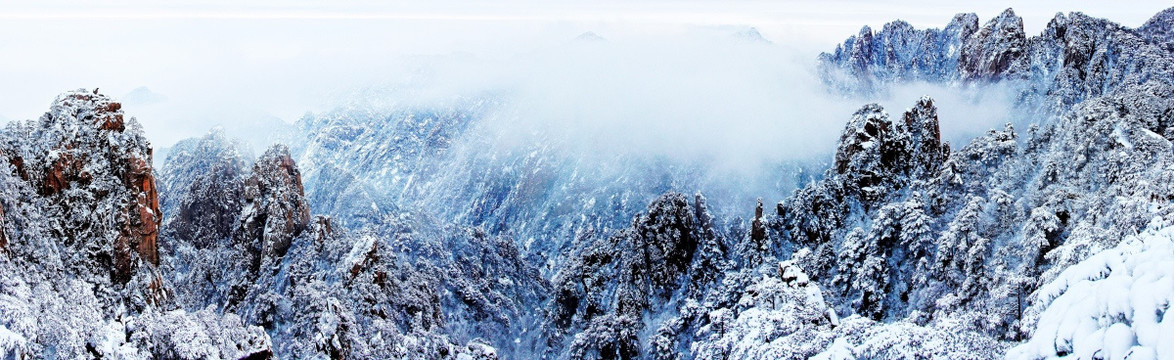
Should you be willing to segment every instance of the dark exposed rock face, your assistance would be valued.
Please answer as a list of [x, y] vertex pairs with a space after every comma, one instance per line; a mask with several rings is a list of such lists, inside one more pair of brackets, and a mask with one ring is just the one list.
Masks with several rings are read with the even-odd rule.
[[202, 138], [186, 140], [176, 145], [171, 151], [161, 175], [161, 187], [166, 187], [167, 191], [162, 198], [163, 210], [167, 217], [164, 227], [165, 233], [176, 242], [187, 242], [198, 248], [209, 248], [231, 237], [244, 203], [244, 185], [248, 170], [246, 161], [239, 145], [227, 139], [222, 131], [215, 130]]
[[633, 273], [644, 271], [649, 272], [654, 292], [664, 295], [674, 290], [680, 277], [687, 271], [692, 260], [694, 252], [698, 246], [698, 240], [695, 231], [696, 220], [692, 208], [683, 194], [671, 193], [657, 198], [649, 207], [647, 216], [638, 219], [632, 228], [637, 232], [633, 246], [637, 252], [645, 252], [644, 258], [634, 263]]
[[273, 260], [284, 255], [294, 237], [300, 235], [310, 223], [310, 210], [305, 198], [300, 172], [290, 155], [288, 148], [283, 145], [275, 145], [263, 154], [254, 165], [253, 172], [244, 185], [244, 205], [237, 222], [234, 241], [245, 246], [253, 256], [252, 268], [256, 269], [263, 260]]
[[927, 97], [923, 97], [908, 111], [903, 114], [903, 123], [909, 132], [910, 140], [910, 147], [905, 155], [910, 156], [910, 173], [915, 176], [926, 176], [933, 175], [945, 160], [949, 157], [950, 151], [949, 144], [942, 141], [937, 110], [933, 100]]
[[273, 353], [271, 349], [266, 349], [251, 353], [241, 358], [241, 360], [267, 360], [273, 358]]
[[1007, 9], [998, 16], [988, 22], [975, 34], [965, 42], [959, 55], [959, 66], [962, 78], [970, 80], [998, 80], [1018, 74], [1023, 74], [1027, 69], [1026, 54], [1028, 50], [1027, 38], [1024, 32], [1022, 18], [1016, 16], [1011, 9]]
[[761, 252], [764, 252], [769, 249], [769, 244], [767, 240], [767, 229], [765, 220], [763, 217], [763, 202], [758, 198], [754, 217], [751, 223], [751, 228], [750, 237], [753, 242], [756, 249]]
[[[601, 354], [618, 354], [622, 358], [633, 358], [639, 355], [640, 346], [635, 335], [642, 327], [640, 318], [644, 312], [669, 298], [678, 288], [684, 275], [689, 271], [698, 248], [701, 222], [684, 195], [677, 193], [666, 193], [649, 204], [647, 215], [637, 215], [631, 226], [603, 241], [587, 243], [554, 278], [556, 294], [550, 314], [553, 325], [563, 329], [585, 326], [576, 336], [570, 350], [573, 358], [589, 358]], [[593, 343], [595, 338], [608, 339], [603, 343]]]
[[241, 211], [243, 199], [243, 187], [242, 174], [237, 169], [227, 166], [218, 166], [192, 184], [188, 191], [192, 195], [184, 198], [173, 221], [174, 232], [190, 238], [195, 246], [205, 248], [213, 246], [214, 241], [228, 238], [237, 219], [235, 215]]
[[4, 211], [3, 206], [0, 206], [0, 253], [3, 253], [8, 243], [6, 232], [6, 228], [4, 219], [5, 215]]
[[910, 176], [919, 177], [933, 174], [948, 155], [948, 147], [941, 143], [936, 108], [930, 98], [923, 98], [898, 121], [892, 121], [879, 105], [867, 105], [856, 112], [841, 136], [835, 158], [835, 172], [844, 177], [844, 187], [859, 193], [865, 200], [876, 200], [886, 195], [889, 191], [902, 188]]

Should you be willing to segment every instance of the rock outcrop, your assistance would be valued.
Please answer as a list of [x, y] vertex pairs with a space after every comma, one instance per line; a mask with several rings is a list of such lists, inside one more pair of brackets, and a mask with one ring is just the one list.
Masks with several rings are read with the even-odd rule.
[[1148, 42], [1163, 47], [1166, 51], [1174, 52], [1174, 8], [1170, 8], [1158, 13], [1140, 27], [1139, 26], [1138, 31]]
[[4, 252], [7, 246], [8, 241], [6, 233], [7, 231], [5, 224], [5, 219], [4, 221], [5, 213], [3, 207], [4, 206], [0, 206], [0, 253]]
[[72, 264], [90, 271], [107, 273], [115, 282], [126, 283], [143, 263], [159, 265], [158, 240], [161, 216], [154, 175], [151, 167], [152, 149], [136, 123], [126, 124], [120, 104], [105, 96], [84, 90], [78, 90], [61, 95], [39, 121], [22, 124], [7, 130], [14, 135], [25, 135], [23, 141], [6, 151], [13, 171], [22, 179], [26, 180], [50, 206], [47, 218], [52, 233], [61, 237], [66, 246], [90, 256]]
[[1006, 9], [1003, 13], [987, 22], [981, 29], [964, 43], [959, 58], [959, 66], [962, 78], [969, 80], [999, 80], [1017, 75], [1026, 73], [1028, 64], [1026, 55], [1028, 50], [1027, 38], [1024, 32], [1022, 18], [1018, 17], [1011, 9]]
[[244, 205], [239, 217], [233, 237], [235, 243], [243, 245], [252, 255], [252, 268], [256, 271], [263, 261], [271, 261], [283, 256], [290, 246], [292, 239], [302, 233], [310, 224], [310, 210], [305, 198], [301, 174], [285, 145], [275, 145], [263, 154], [255, 163], [251, 175], [244, 183]]
[[1169, 40], [1174, 10], [1162, 11], [1137, 30], [1078, 12], [1056, 15], [1039, 35], [1028, 37], [1024, 32], [1022, 19], [1009, 9], [979, 28], [974, 14], [959, 14], [943, 29], [917, 30], [902, 21], [889, 22], [881, 31], [875, 33], [866, 27], [858, 35], [851, 37], [833, 51], [819, 56], [821, 76], [828, 86], [840, 92], [860, 94], [884, 93], [893, 85], [908, 81], [920, 81], [937, 84], [987, 84], [1012, 80], [1004, 84], [1019, 92], [1018, 102], [1045, 107], [1045, 112], [1064, 111], [1063, 105], [1110, 93], [1115, 89], [1147, 82], [1151, 79], [1169, 77], [1174, 67], [1164, 60], [1174, 49]]
[[200, 249], [210, 248], [231, 238], [244, 204], [244, 184], [249, 172], [243, 145], [229, 140], [221, 130], [214, 130], [202, 138], [184, 140], [171, 149], [160, 177], [160, 186], [167, 189], [162, 198], [165, 216], [164, 229], [166, 235], [177, 243], [189, 243]]
[[166, 266], [159, 253], [161, 208], [152, 163], [152, 150], [136, 120], [125, 118], [120, 104], [94, 91], [78, 90], [59, 95], [49, 112], [36, 121], [9, 123], [0, 134], [0, 219], [0, 357], [11, 358], [236, 358], [272, 352], [269, 338], [262, 328], [241, 323], [240, 318], [210, 309], [173, 310], [175, 290], [164, 276]]
[[866, 200], [880, 199], [891, 191], [904, 187], [910, 178], [924, 177], [934, 174], [948, 155], [948, 146], [941, 143], [936, 107], [930, 98], [924, 97], [898, 121], [891, 120], [881, 107], [875, 104], [866, 105], [854, 114], [841, 136], [835, 157], [835, 173], [844, 177], [844, 185], [849, 189], [859, 193]]
[[[694, 256], [700, 246], [701, 223], [687, 197], [679, 193], [667, 193], [654, 200], [648, 207], [648, 215], [638, 215], [629, 227], [604, 240], [585, 244], [554, 277], [555, 297], [549, 314], [551, 325], [558, 328], [547, 331], [564, 331], [577, 330], [570, 350], [571, 358], [590, 358], [598, 354], [619, 354], [622, 359], [639, 357], [641, 347], [635, 335], [644, 329], [640, 317], [651, 309], [659, 307], [677, 291], [694, 261]], [[606, 342], [595, 342], [604, 338]]]
[[881, 89], [887, 84], [900, 81], [923, 81], [933, 79], [951, 78], [957, 71], [963, 47], [980, 28], [976, 14], [957, 14], [945, 28], [920, 30], [914, 28], [906, 22], [898, 20], [887, 24], [879, 31], [874, 32], [869, 26], [863, 27], [857, 35], [850, 37], [843, 43], [837, 46], [834, 52], [821, 54], [819, 58], [822, 74], [827, 84], [841, 91], [852, 92], [869, 92]]

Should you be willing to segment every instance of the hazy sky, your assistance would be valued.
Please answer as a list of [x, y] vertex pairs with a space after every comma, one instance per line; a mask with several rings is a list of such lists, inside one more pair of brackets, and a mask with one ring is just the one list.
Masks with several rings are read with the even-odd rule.
[[[664, 129], [664, 122], [687, 117], [706, 134], [737, 140], [745, 134], [789, 140], [787, 133], [803, 129], [777, 118], [807, 118], [807, 122], [832, 121], [823, 117], [838, 116], [838, 124], [819, 130], [820, 137], [839, 128], [851, 110], [837, 108], [817, 113], [799, 108], [818, 102], [802, 95], [815, 56], [867, 25], [877, 28], [894, 19], [903, 19], [918, 27], [941, 27], [957, 12], [976, 12], [983, 22], [1010, 6], [1023, 18], [1029, 34], [1038, 33], [1056, 12], [1079, 11], [1134, 27], [1171, 4], [1163, 2], [1078, 1], [984, 2], [924, 1], [649, 1], [519, 1], [486, 2], [264, 1], [241, 5], [239, 1], [171, 2], [165, 6], [154, 1], [4, 1], [0, 13], [0, 121], [39, 117], [57, 94], [69, 89], [100, 87], [104, 93], [127, 100], [126, 110], [140, 119], [156, 146], [168, 146], [177, 140], [205, 133], [210, 126], [272, 121], [292, 122], [308, 111], [321, 112], [347, 102], [362, 88], [396, 86], [426, 74], [447, 86], [432, 86], [433, 91], [457, 91], [520, 84], [536, 108], [518, 112], [539, 122], [568, 108], [579, 109], [578, 121], [625, 124], [635, 117], [648, 119], [650, 132]], [[579, 52], [578, 58], [563, 47], [584, 31], [592, 31], [616, 45], [609, 50]], [[726, 35], [755, 26], [773, 44], [766, 48], [724, 44]], [[732, 126], [707, 123], [730, 112], [748, 120]]]

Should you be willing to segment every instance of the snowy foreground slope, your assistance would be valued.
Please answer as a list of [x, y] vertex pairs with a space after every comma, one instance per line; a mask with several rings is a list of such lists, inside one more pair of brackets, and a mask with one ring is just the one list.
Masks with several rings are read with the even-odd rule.
[[218, 131], [176, 144], [159, 169], [152, 168], [152, 151], [135, 119], [124, 119], [119, 102], [85, 90], [66, 92], [40, 120], [9, 124], [0, 134], [0, 204], [0, 352], [7, 358], [157, 358], [668, 359], [890, 359], [1174, 358], [1174, 321], [1164, 318], [1174, 297], [1174, 41], [1172, 8], [1134, 30], [1077, 13], [1056, 16], [1040, 35], [1028, 36], [1011, 10], [981, 25], [973, 14], [957, 15], [945, 29], [920, 30], [896, 21], [875, 32], [868, 27], [819, 59], [824, 81], [835, 94], [874, 94], [911, 81], [966, 87], [997, 83], [1018, 93], [1015, 110], [1028, 126], [997, 128], [963, 145], [942, 142], [937, 103], [925, 97], [900, 110], [865, 104], [849, 117], [828, 168], [796, 180], [787, 165], [776, 168], [780, 181], [805, 184], [780, 203], [734, 205], [754, 189], [724, 189], [687, 163], [635, 157], [614, 168], [599, 168], [545, 144], [487, 150], [482, 124], [503, 96], [472, 97], [437, 108], [382, 111], [354, 108], [305, 117], [287, 143], [253, 152]]
[[1113, 248], [1102, 251], [1077, 264], [1067, 268], [1054, 280], [1040, 288], [1035, 306], [1043, 309], [1033, 338], [1026, 343], [1012, 349], [1007, 357], [1028, 359], [1058, 354], [1070, 354], [1080, 358], [1102, 357], [1108, 359], [1116, 358], [1149, 359], [1174, 357], [1174, 344], [1169, 340], [1174, 331], [1174, 323], [1163, 318], [1174, 298], [1174, 229], [1167, 220], [1159, 217], [1154, 219], [1148, 228], [1140, 234], [1126, 238]]

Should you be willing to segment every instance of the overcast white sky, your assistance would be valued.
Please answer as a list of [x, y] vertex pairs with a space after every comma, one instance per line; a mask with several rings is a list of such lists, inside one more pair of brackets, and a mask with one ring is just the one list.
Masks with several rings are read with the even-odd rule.
[[[427, 65], [471, 58], [481, 61], [479, 67], [457, 67], [469, 72], [515, 61], [526, 54], [548, 54], [583, 32], [592, 31], [613, 42], [638, 47], [642, 44], [673, 43], [660, 53], [648, 52], [649, 60], [677, 52], [685, 56], [706, 53], [698, 60], [673, 64], [674, 73], [655, 75], [646, 81], [671, 81], [679, 74], [713, 70], [704, 66], [758, 66], [764, 68], [730, 74], [726, 81], [700, 79], [697, 87], [722, 86], [734, 93], [756, 93], [761, 83], [751, 82], [742, 90], [738, 79], [780, 73], [780, 79], [794, 80], [802, 71], [770, 67], [804, 67], [814, 63], [814, 54], [831, 48], [865, 24], [876, 28], [893, 19], [903, 19], [918, 27], [941, 27], [957, 12], [976, 12], [983, 22], [1010, 6], [1023, 18], [1029, 34], [1038, 33], [1056, 12], [1080, 11], [1135, 27], [1171, 4], [1159, 1], [1032, 1], [1028, 2], [874, 1], [543, 1], [435, 1], [421, 2], [345, 1], [262, 1], [240, 6], [240, 1], [169, 2], [141, 1], [2, 1], [0, 15], [0, 121], [37, 118], [57, 94], [68, 89], [100, 87], [104, 93], [123, 98], [139, 87], [149, 88], [156, 98], [139, 91], [139, 103], [123, 107], [141, 120], [154, 144], [165, 147], [180, 139], [200, 135], [213, 125], [274, 121], [293, 122], [307, 111], [325, 111], [345, 101], [358, 88], [393, 85]], [[684, 45], [681, 39], [712, 37], [753, 26], [775, 44], [773, 50], [749, 53]], [[681, 97], [661, 96], [650, 101], [668, 108], [685, 99], [697, 100], [699, 93], [682, 93]], [[613, 62], [641, 63], [626, 51], [606, 53]], [[778, 112], [765, 98], [742, 105], [767, 107], [758, 113]], [[763, 60], [750, 63], [729, 56], [762, 55]], [[502, 77], [467, 76], [486, 85]], [[634, 74], [648, 69], [625, 65], [617, 67]], [[723, 113], [720, 103], [712, 114]], [[575, 65], [561, 70], [583, 70]], [[611, 85], [627, 88], [621, 80]], [[577, 61], [555, 56], [556, 61]], [[758, 125], [746, 124], [746, 132]]]

